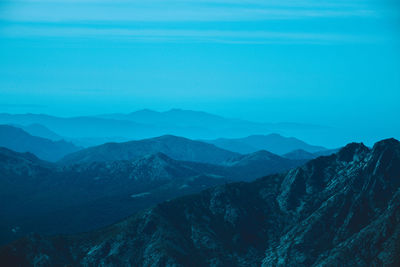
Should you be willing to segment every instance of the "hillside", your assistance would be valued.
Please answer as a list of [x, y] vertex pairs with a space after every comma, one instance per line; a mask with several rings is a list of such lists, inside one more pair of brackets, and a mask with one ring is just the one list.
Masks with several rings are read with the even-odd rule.
[[0, 252], [0, 260], [10, 266], [24, 265], [65, 265], [112, 266], [129, 264], [135, 266], [307, 266], [400, 266], [400, 240], [400, 143], [392, 138], [376, 143], [372, 150], [359, 143], [349, 144], [336, 154], [312, 160], [305, 165], [282, 174], [269, 176], [250, 183], [235, 183], [215, 187], [196, 194], [165, 202], [102, 230], [78, 235], [49, 237], [37, 235], [31, 235], [2, 248]]
[[224, 165], [229, 167], [230, 171], [232, 171], [232, 176], [237, 177], [239, 181], [250, 181], [254, 179], [254, 176], [258, 178], [265, 175], [279, 173], [302, 165], [309, 160], [299, 159], [289, 159], [281, 157], [277, 155], [264, 150], [262, 150], [249, 154], [240, 156], [229, 160], [224, 163]]
[[316, 146], [310, 145], [296, 138], [290, 137], [285, 137], [278, 134], [271, 134], [267, 135], [253, 135], [243, 138], [231, 139], [225, 138], [221, 138], [213, 140], [204, 141], [213, 144], [221, 148], [225, 149], [239, 153], [244, 154], [252, 153], [261, 150], [266, 150], [275, 154], [282, 155], [300, 149], [310, 153], [326, 150], [326, 148], [320, 146]]
[[67, 154], [75, 152], [80, 149], [71, 143], [64, 141], [54, 141], [44, 138], [33, 136], [21, 129], [13, 126], [7, 125], [0, 125], [0, 146], [5, 147], [18, 152], [29, 152], [34, 154], [40, 158], [44, 160], [51, 161], [56, 161], [60, 159]]
[[[90, 162], [65, 166], [60, 166], [42, 161], [28, 153], [23, 154], [0, 148], [0, 203], [9, 203], [0, 208], [3, 219], [0, 223], [0, 244], [11, 241], [32, 231], [45, 234], [66, 233], [73, 233], [92, 230], [114, 223], [138, 211], [175, 197], [198, 192], [208, 187], [234, 181], [250, 181], [268, 174], [284, 171], [293, 167], [299, 166], [302, 162], [283, 159], [277, 156], [269, 157], [242, 156], [226, 165], [215, 165], [185, 161], [177, 161], [161, 153], [150, 154], [131, 160], [125, 160], [101, 162]], [[60, 223], [65, 220], [69, 222]]]
[[239, 154], [222, 149], [210, 144], [170, 135], [165, 135], [165, 136], [135, 141], [119, 143], [107, 143], [103, 145], [88, 148], [66, 156], [60, 162], [64, 164], [72, 164], [88, 162], [103, 161], [130, 160], [150, 154], [157, 153], [162, 153], [176, 160], [180, 160], [197, 162], [215, 164], [221, 164], [225, 161], [238, 156]]
[[19, 125], [16, 125], [15, 127], [23, 129], [25, 131], [30, 134], [34, 136], [45, 138], [53, 141], [57, 141], [65, 139], [56, 133], [52, 131], [46, 127], [40, 124], [30, 124], [28, 125], [23, 126]]

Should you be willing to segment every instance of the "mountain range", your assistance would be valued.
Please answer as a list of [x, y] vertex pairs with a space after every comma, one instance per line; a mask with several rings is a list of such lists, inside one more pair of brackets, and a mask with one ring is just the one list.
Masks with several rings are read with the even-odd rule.
[[311, 153], [307, 151], [300, 149], [298, 149], [282, 155], [282, 157], [294, 160], [307, 160], [314, 159], [320, 156], [327, 156], [335, 153], [339, 151], [340, 149], [341, 148], [337, 149], [330, 149], [322, 150], [317, 152]]
[[[209, 141], [193, 141], [186, 138], [180, 138], [169, 135], [160, 137], [128, 142], [124, 142], [117, 144], [114, 142], [107, 142], [107, 139], [102, 139], [104, 144], [86, 149], [78, 152], [82, 148], [74, 145], [70, 142], [64, 141], [62, 137], [40, 124], [32, 124], [27, 126], [17, 125], [0, 125], [0, 145], [21, 152], [30, 152], [43, 159], [50, 161], [56, 161], [73, 152], [78, 153], [66, 157], [63, 161], [67, 162], [79, 157], [87, 157], [88, 161], [109, 160], [130, 159], [147, 153], [162, 152], [173, 158], [181, 160], [191, 160], [216, 164], [228, 159], [238, 156], [238, 153], [244, 154], [253, 153], [262, 150], [266, 150], [293, 160], [308, 160], [323, 155], [334, 152], [321, 147], [309, 145], [302, 141], [295, 138], [288, 138], [275, 134], [264, 136], [251, 136], [239, 139], [220, 139]], [[91, 154], [95, 155], [98, 158], [91, 158]], [[291, 152], [285, 154], [286, 150]], [[213, 144], [215, 147], [207, 144]]]
[[65, 140], [53, 141], [45, 138], [34, 136], [19, 128], [13, 126], [7, 125], [0, 125], [0, 147], [5, 147], [18, 152], [30, 152], [34, 154], [44, 160], [51, 161], [55, 161], [59, 160], [64, 156], [70, 153], [78, 151], [80, 148], [69, 142], [63, 141]]
[[229, 159], [234, 158], [239, 156], [239, 154], [227, 150], [221, 149], [213, 145], [198, 141], [194, 141], [186, 138], [169, 135], [165, 135], [165, 136], [121, 143], [109, 143], [84, 149], [68, 155], [63, 158], [60, 162], [64, 164], [71, 164], [87, 162], [125, 160], [130, 160], [149, 154], [160, 152], [165, 154], [174, 159], [214, 164], [220, 164]]
[[[117, 144], [117, 152], [100, 148], [91, 149], [89, 155], [74, 161], [68, 161], [69, 164], [51, 163], [40, 160], [30, 153], [17, 153], [4, 148], [0, 149], [0, 203], [8, 203], [0, 208], [1, 221], [0, 226], [0, 243], [5, 243], [32, 232], [47, 234], [82, 232], [104, 227], [138, 211], [169, 199], [188, 194], [198, 192], [209, 187], [234, 181], [251, 181], [266, 174], [277, 173], [301, 165], [306, 161], [286, 159], [265, 151], [262, 151], [247, 155], [240, 155], [219, 149], [212, 145], [171, 136], [165, 136], [160, 138], [135, 142], [133, 145]], [[193, 161], [175, 160], [163, 153], [168, 152], [173, 156], [189, 159]], [[194, 161], [206, 161], [225, 162], [225, 164], [216, 165]], [[62, 223], [65, 219], [69, 223]]]
[[255, 134], [263, 135], [273, 133], [298, 136], [307, 135], [310, 133], [317, 135], [322, 131], [327, 130], [327, 127], [315, 125], [292, 123], [259, 123], [243, 120], [226, 118], [212, 114], [203, 112], [177, 109], [173, 109], [165, 112], [158, 112], [150, 110], [142, 110], [126, 114], [107, 114], [92, 116], [66, 117], [59, 117], [42, 114], [10, 114], [4, 113], [0, 114], [0, 124], [9, 124], [26, 126], [34, 124], [39, 124], [67, 140], [73, 142], [79, 146], [89, 146], [98, 145], [107, 142], [119, 142], [154, 137], [164, 135], [174, 135], [181, 136], [192, 139], [213, 139], [222, 137], [231, 138], [238, 138]]
[[33, 234], [0, 248], [0, 261], [7, 266], [63, 266], [67, 265], [98, 266], [286, 266], [400, 266], [400, 143], [392, 138], [375, 144], [372, 149], [358, 143], [349, 144], [336, 153], [309, 161], [305, 165], [280, 174], [270, 175], [249, 183], [244, 182], [225, 184], [210, 188], [199, 193], [167, 201], [140, 212], [115, 224], [96, 231], [74, 235], [48, 236]]
[[252, 153], [261, 150], [266, 150], [273, 153], [280, 155], [286, 154], [296, 150], [303, 150], [307, 152], [312, 153], [327, 150], [326, 148], [320, 146], [316, 146], [310, 145], [296, 138], [290, 137], [292, 138], [284, 137], [278, 134], [271, 134], [267, 135], [253, 135], [243, 138], [231, 139], [225, 138], [221, 138], [213, 140], [204, 141], [213, 144], [221, 148], [235, 152], [239, 153], [244, 154]]
[[46, 127], [40, 124], [30, 124], [25, 126], [23, 125], [12, 125], [18, 128], [20, 128], [30, 134], [30, 135], [48, 139], [54, 141], [59, 141], [64, 139], [63, 137], [52, 131]]

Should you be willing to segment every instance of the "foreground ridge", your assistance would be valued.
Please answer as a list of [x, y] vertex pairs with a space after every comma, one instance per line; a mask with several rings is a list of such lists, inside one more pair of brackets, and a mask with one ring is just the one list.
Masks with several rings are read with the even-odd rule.
[[300, 167], [279, 175], [266, 176], [251, 183], [234, 183], [215, 187], [196, 194], [165, 202], [101, 230], [72, 236], [58, 236], [48, 237], [33, 234], [0, 249], [0, 261], [10, 266], [53, 266], [66, 264], [92, 266], [247, 266], [261, 265], [266, 266], [400, 266], [400, 174], [400, 143], [393, 138], [376, 143], [371, 150], [362, 144], [351, 143], [335, 154], [315, 159]]

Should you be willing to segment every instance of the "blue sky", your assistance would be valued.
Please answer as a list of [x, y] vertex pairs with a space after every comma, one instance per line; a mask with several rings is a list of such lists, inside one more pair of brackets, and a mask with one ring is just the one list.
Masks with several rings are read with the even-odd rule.
[[227, 116], [259, 121], [273, 122], [286, 121], [322, 124], [345, 129], [353, 128], [350, 135], [355, 138], [368, 133], [369, 140], [392, 136], [400, 138], [400, 125], [398, 121], [400, 92], [399, 5], [393, 0], [301, 0], [297, 1], [279, 0], [264, 1], [254, 0], [145, 0], [14, 0], [0, 2], [0, 111], [13, 113], [32, 112], [67, 116], [111, 112], [128, 112], [143, 108], [162, 110], [177, 108], [201, 110]]

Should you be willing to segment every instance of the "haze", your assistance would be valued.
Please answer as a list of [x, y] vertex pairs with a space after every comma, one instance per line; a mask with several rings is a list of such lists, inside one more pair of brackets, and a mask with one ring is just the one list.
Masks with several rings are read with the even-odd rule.
[[62, 116], [91, 115], [115, 112], [130, 112], [144, 108], [161, 111], [176, 108], [204, 111], [224, 116], [263, 122], [292, 122], [323, 125], [346, 131], [346, 140], [374, 142], [387, 137], [400, 137], [400, 126], [398, 122], [400, 90], [399, 39], [399, 6], [393, 1], [315, 1], [256, 1], [217, 0], [213, 1], [158, 1], [122, 1], [95, 0], [71, 1], [21, 0], [17, 1], [1, 1], [0, 10], [0, 112], [17, 113], [43, 113]]

